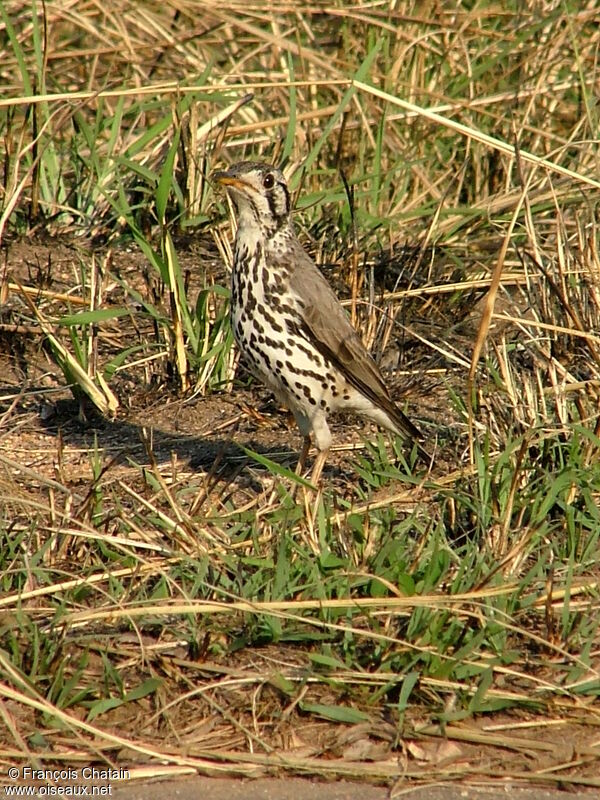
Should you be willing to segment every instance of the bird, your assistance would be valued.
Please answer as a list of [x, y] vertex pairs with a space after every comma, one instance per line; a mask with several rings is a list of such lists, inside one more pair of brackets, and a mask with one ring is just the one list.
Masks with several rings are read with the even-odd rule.
[[267, 163], [244, 161], [213, 174], [213, 180], [225, 189], [230, 199], [237, 224], [232, 265], [230, 312], [235, 341], [252, 373], [270, 389], [280, 403], [291, 411], [304, 440], [295, 473], [302, 475], [311, 444], [311, 435], [317, 449], [310, 480], [317, 487], [332, 441], [328, 418], [331, 413], [349, 412], [365, 418], [415, 444], [421, 457], [429, 461], [429, 455], [420, 443], [423, 438], [419, 430], [395, 403], [374, 360], [363, 344], [332, 288], [300, 243], [293, 224], [289, 189], [281, 169]]

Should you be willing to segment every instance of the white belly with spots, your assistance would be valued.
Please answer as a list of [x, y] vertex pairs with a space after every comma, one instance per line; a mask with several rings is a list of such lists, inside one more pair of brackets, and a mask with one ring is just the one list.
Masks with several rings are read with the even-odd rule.
[[[286, 271], [271, 269], [265, 264], [260, 244], [251, 255], [245, 248], [236, 253], [236, 266], [232, 279], [231, 314], [235, 339], [250, 369], [275, 395], [280, 402], [292, 411], [303, 435], [314, 434], [317, 448], [328, 449], [331, 439], [326, 420], [329, 413], [337, 411], [350, 411], [372, 417], [373, 406], [370, 401], [346, 382], [310, 341], [303, 326], [301, 302], [289, 292]], [[377, 419], [378, 423], [390, 427], [389, 421]]]

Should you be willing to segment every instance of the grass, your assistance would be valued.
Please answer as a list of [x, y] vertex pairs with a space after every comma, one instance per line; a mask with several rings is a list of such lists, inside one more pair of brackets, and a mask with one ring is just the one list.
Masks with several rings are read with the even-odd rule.
[[[595, 12], [566, 2], [531, 15], [520, 7], [442, 3], [429, 21], [416, 4], [381, 6], [275, 9], [260, 3], [228, 10], [170, 1], [141, 6], [12, 2], [0, 6], [2, 181], [0, 197], [2, 388], [1, 392], [0, 703], [3, 757], [12, 763], [114, 763], [251, 776], [274, 770], [379, 780], [497, 780], [598, 786], [600, 468], [598, 423], [600, 276], [598, 256], [597, 113], [593, 102], [598, 40]], [[295, 440], [239, 366], [227, 317], [231, 232], [224, 198], [212, 192], [211, 170], [248, 157], [283, 163], [295, 196], [298, 233], [346, 304], [366, 344], [385, 366], [395, 395], [425, 432], [435, 460], [428, 468], [389, 436], [338, 431], [325, 488], [310, 495], [293, 476]]]

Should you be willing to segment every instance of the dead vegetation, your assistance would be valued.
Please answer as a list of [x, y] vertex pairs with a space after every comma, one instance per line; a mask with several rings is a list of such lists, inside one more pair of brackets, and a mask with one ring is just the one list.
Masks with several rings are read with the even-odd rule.
[[[280, 771], [385, 781], [504, 780], [596, 787], [600, 746], [598, 631], [600, 264], [598, 256], [597, 9], [542, 3], [511, 10], [443, 4], [230, 5], [172, 0], [158, 3], [6, 2], [0, 8], [0, 131], [5, 148], [1, 174], [0, 455], [2, 593], [0, 604], [2, 754], [6, 763], [127, 764], [133, 775], [197, 771], [255, 776]], [[292, 498], [290, 481], [300, 438], [260, 386], [251, 385], [231, 346], [226, 293], [230, 235], [222, 200], [211, 191], [211, 169], [249, 157], [283, 163], [296, 193], [298, 228], [409, 411], [427, 433], [437, 460], [426, 472], [398, 444], [342, 420], [324, 492]]]

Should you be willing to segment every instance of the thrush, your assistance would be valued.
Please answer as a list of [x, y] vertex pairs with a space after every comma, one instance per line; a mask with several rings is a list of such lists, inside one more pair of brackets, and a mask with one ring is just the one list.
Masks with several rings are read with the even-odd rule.
[[301, 475], [310, 446], [311, 435], [319, 452], [314, 463], [311, 480], [318, 481], [332, 442], [327, 416], [335, 412], [350, 412], [361, 416], [417, 444], [421, 457], [429, 457], [419, 442], [422, 437], [418, 429], [393, 401], [376, 364], [352, 326], [337, 297], [313, 261], [303, 249], [297, 237], [291, 215], [290, 194], [282, 171], [265, 163], [241, 162], [227, 170], [214, 173], [214, 180], [225, 187], [234, 207], [237, 220], [231, 286], [231, 318], [235, 340], [251, 370], [293, 414], [304, 440], [297, 471]]

